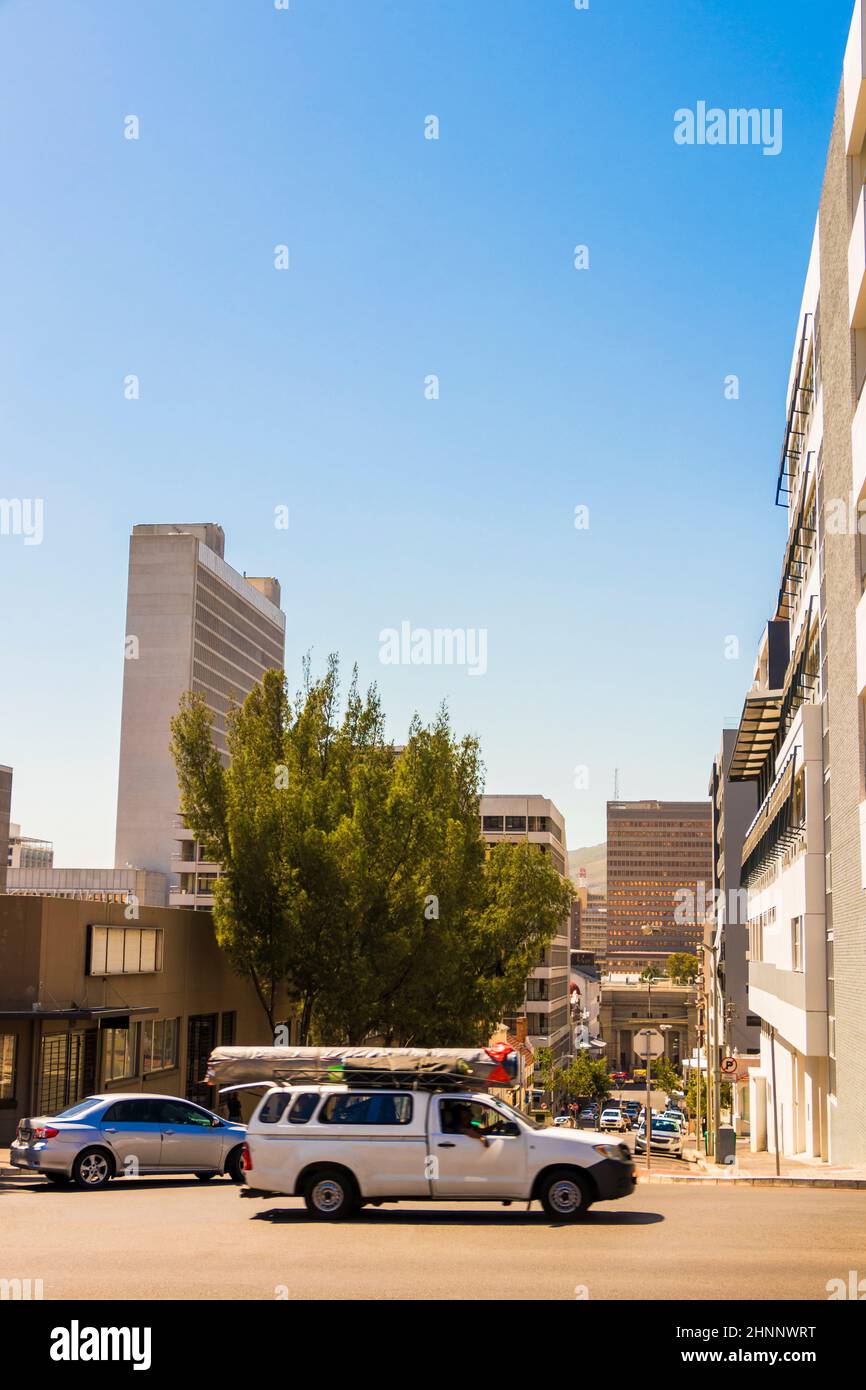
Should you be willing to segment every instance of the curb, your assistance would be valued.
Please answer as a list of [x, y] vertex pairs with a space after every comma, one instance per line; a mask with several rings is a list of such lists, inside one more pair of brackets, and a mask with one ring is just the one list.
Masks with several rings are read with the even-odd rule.
[[696, 1173], [679, 1175], [668, 1174], [647, 1176], [638, 1174], [638, 1182], [644, 1184], [689, 1184], [722, 1186], [735, 1185], [757, 1187], [805, 1187], [839, 1189], [866, 1190], [866, 1179], [823, 1177], [809, 1177], [745, 1176], [733, 1175], [726, 1177]]

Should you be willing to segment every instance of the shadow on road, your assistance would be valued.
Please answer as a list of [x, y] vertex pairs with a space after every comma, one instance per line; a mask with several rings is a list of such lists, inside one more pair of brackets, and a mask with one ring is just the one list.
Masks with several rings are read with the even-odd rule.
[[150, 1192], [156, 1190], [180, 1189], [186, 1191], [192, 1188], [217, 1188], [238, 1191], [238, 1185], [221, 1175], [205, 1183], [200, 1182], [193, 1174], [181, 1175], [167, 1177], [114, 1178], [104, 1187], [90, 1191], [78, 1188], [71, 1182], [56, 1183], [41, 1177], [6, 1181], [0, 1180], [0, 1196], [17, 1192], [60, 1195], [74, 1193], [84, 1196], [93, 1195], [93, 1191], [103, 1194], [136, 1191]]
[[[593, 1227], [606, 1225], [629, 1226], [656, 1224], [666, 1219], [661, 1213], [638, 1210], [622, 1211], [601, 1210], [593, 1208], [582, 1221], [554, 1221], [541, 1211], [509, 1210], [484, 1212], [450, 1209], [437, 1211], [365, 1209], [351, 1219], [349, 1224], [377, 1226], [434, 1225], [487, 1226], [513, 1224], [569, 1228]], [[275, 1224], [325, 1224], [310, 1216], [306, 1209], [270, 1208], [254, 1213], [251, 1219], [271, 1222]]]

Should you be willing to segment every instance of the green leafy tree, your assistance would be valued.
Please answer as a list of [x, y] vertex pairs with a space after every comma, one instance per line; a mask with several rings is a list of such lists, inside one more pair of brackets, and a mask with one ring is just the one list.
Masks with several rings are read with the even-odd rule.
[[594, 1059], [585, 1053], [579, 1053], [564, 1071], [563, 1082], [567, 1091], [577, 1102], [586, 1101], [596, 1101], [601, 1109], [612, 1091], [612, 1080], [605, 1061], [601, 1059]]
[[682, 1089], [680, 1080], [669, 1058], [663, 1056], [653, 1060], [651, 1064], [651, 1076], [653, 1084], [656, 1088], [665, 1092], [669, 1095], [674, 1091]]
[[696, 955], [686, 952], [675, 952], [668, 957], [666, 963], [667, 974], [671, 980], [677, 983], [690, 983], [697, 979], [699, 972], [699, 962]]
[[499, 846], [487, 855], [479, 824], [481, 764], [477, 740], [455, 738], [444, 709], [428, 727], [414, 720], [403, 750], [385, 742], [383, 714], [375, 687], [361, 696], [355, 678], [341, 707], [337, 658], [331, 658], [324, 678], [312, 682], [306, 665], [304, 690], [291, 702], [282, 673], [270, 670], [242, 706], [228, 715], [227, 763], [213, 746], [208, 709], [199, 695], [186, 695], [171, 726], [183, 812], [193, 833], [210, 844], [224, 871], [215, 886], [214, 923], [218, 941], [238, 970], [250, 977], [272, 1028], [286, 991], [295, 1002], [300, 1039], [357, 1042], [376, 1036], [390, 1044], [465, 1045], [485, 1041], [503, 1015], [521, 1006], [527, 975], [569, 911], [572, 891], [535, 845]]
[[[690, 1117], [696, 1115], [698, 1103], [698, 1072], [691, 1068], [686, 1089], [686, 1103]], [[732, 1089], [730, 1083], [722, 1081], [720, 1092], [720, 1108], [729, 1109], [732, 1103]], [[706, 1123], [707, 1113], [707, 1097], [708, 1091], [706, 1074], [704, 1071], [701, 1075], [701, 1107], [702, 1121]]]
[[641, 981], [649, 981], [662, 978], [662, 972], [658, 965], [654, 963], [649, 963], [642, 971], [640, 977]]

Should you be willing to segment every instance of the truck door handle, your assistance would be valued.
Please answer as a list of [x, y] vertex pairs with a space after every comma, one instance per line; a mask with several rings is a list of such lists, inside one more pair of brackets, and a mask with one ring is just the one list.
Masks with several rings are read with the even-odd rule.
[[174, 1136], [174, 1131], [170, 1129], [162, 1131], [163, 1137]]
[[452, 1142], [440, 1142], [437, 1147], [446, 1148], [453, 1148], [457, 1146]]

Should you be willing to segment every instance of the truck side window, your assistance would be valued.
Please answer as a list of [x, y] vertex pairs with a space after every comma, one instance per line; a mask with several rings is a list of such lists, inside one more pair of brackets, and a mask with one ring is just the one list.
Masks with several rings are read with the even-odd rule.
[[358, 1124], [374, 1126], [408, 1124], [412, 1117], [412, 1096], [387, 1093], [351, 1093], [330, 1095], [324, 1104], [320, 1117], [321, 1123], [340, 1124]]
[[275, 1091], [268, 1096], [259, 1112], [258, 1119], [261, 1123], [272, 1124], [277, 1123], [283, 1114], [292, 1097], [291, 1093], [286, 1091]]
[[308, 1122], [313, 1114], [320, 1098], [316, 1092], [304, 1093], [298, 1095], [288, 1117], [290, 1123], [297, 1124], [303, 1124]]

